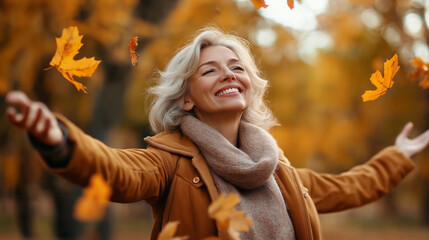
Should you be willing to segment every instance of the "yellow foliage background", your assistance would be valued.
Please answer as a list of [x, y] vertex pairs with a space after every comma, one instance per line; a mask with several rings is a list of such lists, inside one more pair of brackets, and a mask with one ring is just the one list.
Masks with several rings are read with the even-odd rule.
[[[6, 119], [4, 97], [9, 90], [18, 89], [45, 103], [52, 109], [65, 115], [90, 134], [115, 147], [143, 147], [142, 137], [151, 134], [147, 121], [148, 97], [144, 91], [153, 84], [152, 78], [156, 69], [162, 69], [178, 49], [186, 43], [197, 30], [205, 26], [216, 26], [228, 32], [233, 32], [249, 40], [258, 65], [271, 86], [266, 98], [281, 125], [271, 131], [293, 165], [300, 167], [309, 167], [319, 171], [338, 173], [365, 161], [383, 147], [392, 144], [396, 135], [407, 121], [415, 122], [414, 134], [428, 128], [428, 92], [419, 88], [415, 82], [408, 81], [407, 75], [412, 69], [409, 61], [414, 57], [413, 48], [417, 42], [427, 46], [429, 33], [424, 15], [428, 10], [423, 1], [399, 0], [392, 1], [374, 0], [330, 0], [326, 11], [317, 16], [318, 26], [316, 30], [327, 34], [332, 40], [332, 47], [318, 50], [316, 59], [309, 63], [301, 54], [302, 44], [308, 33], [286, 27], [260, 16], [251, 1], [217, 0], [166, 0], [160, 1], [112, 0], [4, 0], [0, 2], [0, 167], [0, 238], [6, 234], [19, 234], [18, 224], [1, 224], [15, 219], [20, 204], [15, 193], [21, 191], [32, 198], [31, 204], [36, 205], [49, 198], [44, 187], [47, 174], [36, 161], [24, 133], [11, 127]], [[375, 228], [372, 237], [384, 229], [394, 232], [393, 236], [401, 236], [398, 229], [405, 231], [408, 237], [415, 231], [424, 238], [429, 236], [428, 230], [409, 231], [396, 225], [406, 220], [414, 227], [429, 222], [429, 177], [428, 150], [417, 157], [418, 169], [393, 193], [379, 202], [359, 210], [337, 215], [338, 219], [322, 216], [322, 223], [327, 229], [325, 233], [327, 239], [341, 239], [341, 231], [331, 233], [330, 223], [355, 225], [386, 221]], [[45, 70], [56, 50], [55, 37], [60, 37], [62, 29], [71, 26], [78, 26], [84, 44], [76, 58], [91, 56], [103, 60], [92, 77], [79, 79], [88, 89], [88, 94], [79, 93], [54, 70]], [[383, 62], [398, 52], [400, 69], [395, 78], [395, 85], [387, 94], [372, 102], [363, 103], [360, 97], [364, 91], [373, 88], [369, 80], [371, 73], [382, 69]], [[146, 207], [139, 204], [126, 207], [114, 205], [112, 214], [119, 219], [139, 219], [150, 214]], [[423, 27], [419, 35], [408, 34], [402, 20], [410, 11], [422, 19]], [[139, 65], [132, 67], [129, 59], [128, 42], [133, 36], [139, 36]], [[276, 41], [270, 46], [259, 45], [256, 36], [262, 29], [275, 33]], [[366, 27], [361, 14], [368, 10], [375, 12], [381, 21], [377, 27]], [[399, 35], [400, 43], [388, 38], [386, 32], [393, 30]], [[61, 183], [59, 189], [74, 189], [65, 183]], [[32, 234], [38, 236], [43, 235], [37, 227]], [[346, 238], [352, 239], [353, 230], [349, 230]], [[44, 209], [55, 209], [48, 204]], [[311, 4], [312, 0], [302, 1]]]

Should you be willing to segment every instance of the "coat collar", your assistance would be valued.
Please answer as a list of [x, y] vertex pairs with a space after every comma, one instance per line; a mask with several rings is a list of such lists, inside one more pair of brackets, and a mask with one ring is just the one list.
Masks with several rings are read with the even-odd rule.
[[146, 137], [144, 140], [150, 145], [159, 149], [167, 151], [171, 153], [188, 157], [192, 158], [192, 163], [195, 168], [199, 174], [202, 180], [205, 184], [209, 193], [210, 197], [212, 201], [216, 200], [219, 196], [219, 193], [214, 184], [213, 178], [207, 163], [195, 144], [187, 137], [180, 132], [169, 132], [165, 131], [158, 134], [152, 137]]

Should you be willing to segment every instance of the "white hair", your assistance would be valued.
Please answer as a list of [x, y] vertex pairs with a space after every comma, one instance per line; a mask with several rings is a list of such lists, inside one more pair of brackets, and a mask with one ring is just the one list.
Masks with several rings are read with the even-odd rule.
[[264, 102], [264, 95], [268, 86], [268, 81], [260, 77], [260, 73], [251, 54], [249, 49], [250, 43], [244, 39], [234, 35], [224, 33], [217, 29], [212, 27], [202, 29], [190, 43], [178, 51], [178, 52], [170, 61], [163, 72], [159, 72], [158, 84], [148, 90], [155, 96], [149, 114], [149, 120], [152, 130], [156, 133], [164, 131], [177, 131], [183, 116], [194, 113], [183, 110], [184, 98], [188, 90], [189, 80], [197, 69], [201, 51], [205, 48], [211, 46], [224, 46], [232, 50], [243, 63], [249, 76], [252, 87], [251, 98], [251, 102], [249, 106], [243, 114], [242, 119], [267, 130], [278, 124], [271, 111]]

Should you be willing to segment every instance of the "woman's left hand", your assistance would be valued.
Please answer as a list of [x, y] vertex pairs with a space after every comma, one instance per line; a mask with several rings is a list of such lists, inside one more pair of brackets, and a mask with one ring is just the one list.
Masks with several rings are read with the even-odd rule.
[[408, 138], [408, 136], [411, 131], [414, 125], [410, 122], [406, 124], [401, 132], [396, 138], [395, 144], [398, 149], [399, 150], [407, 156], [410, 157], [419, 152], [423, 150], [429, 143], [429, 130], [426, 130], [426, 131], [415, 138], [411, 139]]

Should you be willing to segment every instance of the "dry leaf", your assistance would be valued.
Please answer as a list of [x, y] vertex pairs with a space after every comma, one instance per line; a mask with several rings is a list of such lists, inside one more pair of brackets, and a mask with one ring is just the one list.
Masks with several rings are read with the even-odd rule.
[[294, 0], [287, 0], [287, 3], [290, 9], [293, 9], [294, 7]]
[[75, 218], [81, 221], [91, 221], [100, 220], [104, 217], [106, 208], [108, 204], [112, 191], [110, 187], [100, 174], [94, 174], [90, 179], [89, 185], [84, 189], [83, 196], [78, 199], [75, 206], [74, 213]]
[[372, 74], [370, 80], [372, 84], [376, 86], [377, 90], [371, 90], [365, 91], [365, 92], [362, 96], [363, 102], [374, 100], [378, 98], [379, 96], [383, 95], [392, 87], [394, 83], [393, 78], [395, 74], [396, 74], [400, 67], [398, 65], [398, 57], [396, 53], [391, 59], [386, 61], [384, 64], [384, 76], [383, 78], [379, 70]]
[[251, 1], [255, 7], [255, 8], [260, 9], [261, 7], [264, 8], [268, 7], [268, 5], [266, 5], [264, 0], [251, 0]]
[[221, 194], [219, 198], [210, 205], [208, 209], [209, 217], [210, 217], [216, 220], [216, 222], [223, 228], [227, 228], [223, 226], [225, 225], [225, 224], [229, 219], [231, 215], [231, 212], [236, 211], [234, 208], [240, 201], [239, 196], [236, 194], [231, 194], [227, 195]]
[[82, 77], [91, 77], [101, 61], [93, 59], [95, 57], [89, 58], [84, 57], [84, 58], [77, 60], [73, 59], [83, 44], [81, 42], [83, 36], [79, 34], [77, 27], [73, 26], [68, 28], [63, 29], [62, 35], [60, 38], [56, 38], [57, 48], [56, 52], [49, 65], [56, 67], [59, 72], [79, 90], [86, 92], [86, 87], [80, 83], [74, 80], [73, 76]]
[[177, 221], [173, 221], [175, 222], [169, 222], [164, 226], [162, 230], [159, 234], [157, 238], [157, 240], [185, 240], [189, 238], [187, 236], [175, 237], [174, 236], [174, 235], [177, 229], [179, 222]]
[[227, 195], [221, 194], [221, 196], [209, 206], [208, 212], [210, 217], [216, 220], [216, 223], [220, 231], [225, 231], [230, 239], [239, 240], [240, 238], [240, 232], [248, 232], [249, 228], [253, 223], [251, 219], [245, 216], [245, 211], [238, 211], [234, 208], [240, 201], [238, 194], [231, 194]]
[[130, 52], [131, 60], [132, 65], [135, 66], [138, 64], [138, 55], [135, 51], [135, 50], [138, 45], [138, 36], [136, 36], [131, 39], [130, 39], [129, 43], [128, 48]]
[[429, 63], [425, 63], [420, 57], [417, 57], [413, 59], [412, 58], [411, 63], [415, 68], [409, 75], [409, 78], [413, 81], [419, 80], [419, 86], [425, 89], [429, 88]]

